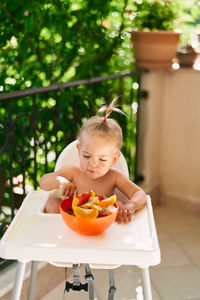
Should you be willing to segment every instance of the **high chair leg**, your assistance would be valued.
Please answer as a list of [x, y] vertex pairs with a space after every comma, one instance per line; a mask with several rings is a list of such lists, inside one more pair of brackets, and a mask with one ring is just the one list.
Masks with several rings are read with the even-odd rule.
[[38, 262], [36, 261], [32, 261], [31, 264], [31, 272], [29, 284], [28, 299], [29, 300], [34, 300], [34, 295], [36, 280], [37, 270], [37, 266]]
[[84, 264], [85, 268], [85, 272], [86, 272], [85, 278], [88, 284], [89, 300], [94, 300], [94, 278], [91, 272], [91, 270], [89, 264]]
[[109, 269], [109, 284], [110, 288], [109, 286], [108, 300], [113, 300], [114, 298], [114, 294], [116, 291], [115, 280], [114, 273], [114, 269]]
[[21, 291], [23, 283], [24, 275], [26, 266], [26, 262], [24, 262], [18, 261], [18, 262], [15, 278], [14, 285], [12, 293], [11, 300], [19, 300], [20, 298]]
[[150, 280], [149, 269], [148, 267], [144, 268], [140, 267], [141, 269], [142, 278], [142, 282], [143, 290], [144, 300], [152, 300], [152, 293]]

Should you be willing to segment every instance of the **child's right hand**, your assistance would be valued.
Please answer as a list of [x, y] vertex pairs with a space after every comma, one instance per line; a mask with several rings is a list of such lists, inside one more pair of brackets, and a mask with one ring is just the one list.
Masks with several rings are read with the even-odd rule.
[[118, 206], [118, 213], [116, 218], [116, 222], [118, 222], [118, 224], [124, 223], [125, 224], [130, 223], [132, 219], [135, 211], [134, 208], [134, 204], [130, 202], [129, 202], [125, 204], [120, 201], [117, 202]]
[[61, 176], [57, 176], [56, 179], [58, 182], [60, 190], [61, 188], [61, 193], [63, 196], [67, 196], [69, 197], [75, 195], [73, 196], [78, 196], [78, 190], [76, 186], [72, 183], [68, 181], [67, 180], [67, 179]]

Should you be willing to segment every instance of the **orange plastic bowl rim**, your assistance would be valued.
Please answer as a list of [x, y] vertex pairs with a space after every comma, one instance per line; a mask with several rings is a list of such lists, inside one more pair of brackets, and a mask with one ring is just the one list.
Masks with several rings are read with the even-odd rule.
[[[117, 215], [117, 210], [113, 213], [110, 214], [110, 215], [93, 219], [85, 218], [79, 218], [73, 215], [71, 215], [66, 211], [71, 210], [71, 205], [73, 198], [74, 197], [70, 197], [63, 200], [60, 205], [60, 209], [61, 215], [66, 225], [72, 230], [80, 234], [85, 235], [96, 235], [101, 233], [105, 231], [106, 229], [110, 227], [115, 220]], [[118, 208], [116, 203], [115, 206]]]

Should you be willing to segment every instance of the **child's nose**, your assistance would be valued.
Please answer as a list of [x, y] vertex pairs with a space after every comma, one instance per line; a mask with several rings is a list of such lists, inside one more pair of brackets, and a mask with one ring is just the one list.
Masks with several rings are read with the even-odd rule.
[[91, 158], [91, 166], [97, 166], [97, 159], [93, 158], [92, 160]]

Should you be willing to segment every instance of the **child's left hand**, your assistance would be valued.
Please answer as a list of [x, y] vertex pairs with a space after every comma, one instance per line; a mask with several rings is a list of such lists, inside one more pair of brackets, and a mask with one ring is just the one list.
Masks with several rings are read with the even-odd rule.
[[118, 206], [118, 213], [116, 218], [116, 222], [118, 222], [118, 224], [125, 223], [125, 224], [129, 223], [132, 219], [133, 216], [135, 212], [135, 208], [134, 203], [129, 202], [125, 204], [119, 201], [117, 202]]

